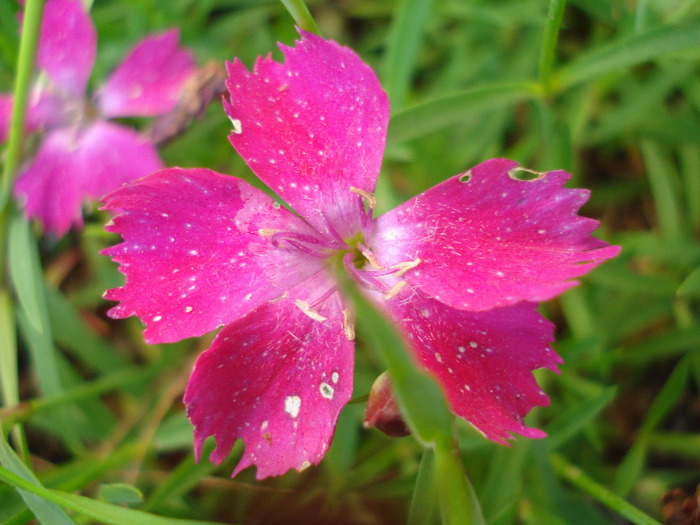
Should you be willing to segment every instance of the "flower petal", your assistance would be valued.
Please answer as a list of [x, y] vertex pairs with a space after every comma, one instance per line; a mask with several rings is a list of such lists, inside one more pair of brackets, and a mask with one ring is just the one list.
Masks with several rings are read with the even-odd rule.
[[195, 61], [191, 53], [179, 46], [179, 32], [175, 29], [162, 34], [148, 37], [137, 44], [116, 70], [111, 75], [98, 94], [98, 102], [102, 112], [106, 117], [145, 116], [160, 115], [175, 107], [181, 95], [185, 83], [196, 71]]
[[256, 174], [298, 213], [324, 235], [330, 232], [341, 238], [353, 236], [361, 230], [367, 220], [361, 198], [351, 188], [373, 193], [383, 154], [390, 105], [373, 71], [352, 51], [333, 42], [302, 31], [302, 38], [294, 49], [279, 45], [286, 58], [284, 64], [274, 62], [269, 56], [256, 62], [253, 73], [249, 73], [238, 59], [228, 65], [230, 101], [224, 106], [235, 127], [229, 138], [232, 144]]
[[72, 223], [82, 225], [81, 203], [83, 195], [80, 185], [82, 176], [79, 158], [75, 153], [76, 139], [74, 132], [67, 129], [59, 129], [49, 133], [40, 147], [36, 157], [18, 179], [14, 189], [16, 197], [23, 202], [26, 215], [31, 218], [37, 218], [43, 225], [45, 230], [61, 236], [69, 229]]
[[73, 95], [79, 96], [83, 95], [95, 61], [97, 37], [93, 23], [80, 0], [48, 0], [45, 6], [37, 60], [40, 67], [46, 72], [53, 82]]
[[217, 446], [209, 458], [216, 463], [224, 461], [238, 437], [245, 441], [245, 451], [232, 476], [253, 464], [257, 466], [256, 479], [280, 475], [293, 468], [300, 471], [322, 459], [332, 439], [339, 412], [351, 397], [353, 376], [353, 342], [346, 339], [343, 328], [343, 313], [337, 293], [324, 301], [315, 313], [324, 317], [323, 321], [313, 319], [295, 304], [295, 298], [309, 299], [307, 282], [290, 291], [289, 297], [273, 302], [266, 302], [244, 317], [224, 327], [208, 350], [199, 357], [189, 382], [184, 398], [188, 415], [195, 427], [195, 450], [199, 459], [204, 441], [210, 435], [216, 436]]
[[9, 95], [0, 95], [0, 144], [6, 141], [9, 133], [9, 129], [13, 104], [13, 98]]
[[516, 179], [517, 163], [502, 159], [493, 159], [477, 166], [465, 174], [454, 177], [428, 190], [378, 218], [370, 246], [376, 258], [387, 267], [420, 259], [420, 264], [405, 273], [404, 279], [430, 296], [456, 308], [478, 311], [514, 304], [518, 302], [547, 300], [578, 283], [569, 279], [580, 276], [619, 252], [619, 248], [589, 235], [600, 224], [594, 220], [578, 216], [577, 212], [590, 195], [587, 190], [562, 188], [571, 175], [562, 171], [548, 172], [533, 180]]
[[524, 426], [522, 418], [535, 406], [547, 406], [550, 400], [537, 384], [531, 370], [543, 367], [555, 371], [562, 360], [548, 346], [553, 340], [554, 325], [538, 314], [534, 303], [522, 303], [485, 312], [471, 312], [455, 309], [428, 297], [419, 290], [408, 290], [388, 301], [379, 299], [401, 326], [420, 363], [434, 374], [444, 391], [453, 412], [468, 421], [490, 439], [503, 444], [512, 432], [533, 438], [545, 437], [544, 431]]
[[40, 148], [36, 158], [18, 180], [15, 187], [15, 195], [26, 203], [26, 212], [29, 217], [37, 217], [48, 231], [52, 231], [60, 236], [68, 230], [72, 223], [81, 224], [81, 203], [85, 197], [99, 198], [105, 193], [161, 167], [161, 163], [153, 146], [140, 140], [136, 133], [124, 127], [99, 121], [88, 128], [80, 130], [60, 128], [50, 133]]
[[321, 266], [321, 259], [312, 257], [278, 242], [272, 232], [281, 231], [287, 234], [311, 235], [309, 228], [299, 219], [268, 196], [241, 180], [202, 169], [184, 169], [174, 168], [161, 171], [105, 196], [103, 208], [117, 215], [107, 230], [122, 234], [124, 243], [102, 251], [122, 265], [120, 269], [126, 276], [126, 286], [106, 292], [105, 298], [122, 303], [108, 311], [111, 317], [120, 319], [136, 314], [146, 325], [144, 336], [148, 343], [169, 342], [203, 334], [244, 315], [261, 303], [279, 296], [286, 289], [317, 272]]

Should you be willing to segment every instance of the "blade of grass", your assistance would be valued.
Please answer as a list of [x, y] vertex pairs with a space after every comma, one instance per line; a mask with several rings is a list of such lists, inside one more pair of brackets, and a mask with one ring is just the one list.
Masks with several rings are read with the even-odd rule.
[[[74, 525], [74, 523], [60, 507], [44, 498], [37, 496], [33, 490], [28, 490], [24, 487], [13, 484], [17, 489], [20, 495], [25, 502], [28, 508], [32, 511], [39, 522], [45, 525]], [[20, 480], [31, 487], [35, 487], [41, 485], [39, 481], [33, 473], [21, 460], [10, 447], [5, 438], [4, 432], [0, 437], [0, 463], [5, 467], [0, 467], [4, 471], [15, 478]], [[0, 473], [0, 480], [2, 476]]]
[[[131, 525], [135, 523], [142, 525], [216, 525], [215, 522], [169, 518], [159, 516], [136, 510], [113, 505], [79, 495], [51, 489], [36, 485], [15, 474], [6, 468], [0, 467], [0, 480], [31, 493], [50, 502], [60, 505], [106, 525]], [[45, 523], [52, 525], [58, 521]], [[65, 523], [73, 523], [69, 521]]]
[[538, 77], [540, 82], [544, 88], [545, 92], [549, 92], [550, 84], [550, 78], [553, 65], [559, 32], [564, 11], [566, 4], [566, 0], [550, 0], [549, 5], [548, 12], [543, 35], [538, 67]]
[[558, 454], [554, 454], [550, 456], [550, 462], [557, 473], [562, 477], [584, 492], [588, 494], [601, 503], [636, 525], [661, 525], [660, 523], [612, 492], [589, 476], [579, 468], [571, 464]]
[[475, 492], [464, 470], [461, 456], [454, 440], [450, 436], [440, 435], [435, 444], [435, 478], [443, 523], [447, 525], [485, 525], [486, 521], [483, 516], [480, 505]]
[[575, 60], [556, 71], [552, 78], [552, 83], [556, 91], [562, 91], [610, 72], [623, 70], [629, 67], [694, 47], [700, 46], [700, 18], [694, 18], [681, 23], [663, 26], [644, 33], [631, 36], [582, 54]]
[[496, 84], [478, 87], [452, 95], [435, 99], [401, 111], [392, 117], [390, 121], [387, 140], [395, 144], [426, 135], [442, 128], [472, 119], [477, 115], [487, 111], [513, 105], [519, 102], [539, 97], [537, 85], [531, 83], [519, 82], [521, 83]]
[[390, 99], [392, 110], [397, 111], [405, 105], [405, 101], [412, 75], [417, 63], [417, 58], [426, 23], [430, 20], [430, 12], [432, 0], [404, 0], [395, 11], [386, 48], [383, 85]]
[[680, 187], [676, 170], [661, 147], [656, 143], [649, 140], [643, 140], [640, 144], [649, 179], [660, 231], [663, 236], [672, 241], [677, 241], [685, 237], [688, 232], [684, 231], [683, 216], [679, 200], [679, 193]]
[[408, 513], [407, 525], [424, 525], [433, 523], [433, 517], [435, 509], [436, 493], [435, 495], [434, 462], [434, 451], [429, 448], [425, 448], [419, 466]]
[[291, 15], [297, 26], [305, 31], [320, 35], [321, 33], [308, 8], [303, 0], [281, 0], [281, 2]]
[[685, 389], [689, 379], [689, 360], [686, 355], [677, 365], [652, 403], [647, 413], [648, 415], [638, 431], [635, 442], [620, 464], [612, 484], [612, 490], [617, 496], [624, 497], [630, 491], [639, 477], [644, 467], [648, 445], [647, 438], [677, 402]]

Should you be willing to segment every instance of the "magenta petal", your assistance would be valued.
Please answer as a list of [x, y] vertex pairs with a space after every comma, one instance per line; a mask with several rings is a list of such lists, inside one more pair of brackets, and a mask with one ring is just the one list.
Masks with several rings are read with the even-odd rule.
[[95, 60], [97, 38], [95, 29], [89, 16], [80, 0], [48, 0], [45, 7], [40, 41], [37, 60], [40, 67], [45, 70], [54, 83], [74, 95], [83, 95]]
[[18, 180], [15, 187], [15, 195], [24, 202], [28, 217], [37, 217], [43, 224], [46, 230], [61, 235], [69, 229], [72, 223], [82, 224], [81, 205], [84, 198], [91, 197], [96, 199], [127, 182], [160, 168], [161, 163], [153, 146], [143, 141], [130, 129], [104, 122], [97, 122], [88, 128], [81, 130], [61, 128], [50, 133], [40, 148], [34, 161]]
[[179, 46], [179, 32], [175, 29], [159, 35], [147, 37], [138, 43], [102, 87], [98, 95], [98, 100], [102, 113], [108, 117], [139, 116], [151, 116], [166, 113], [176, 105], [181, 95], [184, 84], [197, 71], [192, 54]]
[[257, 61], [252, 74], [237, 60], [228, 65], [230, 101], [224, 105], [234, 127], [229, 140], [256, 174], [322, 234], [333, 231], [342, 238], [353, 236], [362, 228], [363, 206], [360, 197], [351, 191], [351, 187], [370, 193], [374, 191], [383, 153], [390, 105], [374, 73], [352, 50], [302, 31], [302, 39], [295, 48], [280, 46], [287, 60], [281, 65], [268, 57]]
[[77, 146], [75, 133], [67, 129], [59, 129], [48, 134], [41, 146], [34, 160], [18, 179], [15, 186], [15, 196], [24, 203], [25, 212], [29, 218], [38, 218], [46, 230], [54, 232], [59, 236], [65, 233], [73, 223], [82, 224], [81, 203], [83, 196], [81, 185], [82, 174], [79, 157], [74, 153]]
[[553, 341], [554, 325], [537, 314], [535, 303], [525, 303], [484, 312], [469, 312], [455, 309], [429, 298], [415, 289], [388, 301], [381, 300], [403, 329], [420, 363], [434, 375], [443, 389], [453, 412], [468, 421], [490, 439], [503, 444], [514, 433], [533, 438], [545, 437], [544, 431], [524, 426], [522, 418], [535, 406], [547, 406], [550, 400], [537, 384], [531, 370], [543, 367], [555, 371], [562, 360], [548, 345]]
[[208, 350], [199, 357], [185, 393], [188, 415], [194, 425], [196, 456], [200, 458], [203, 441], [211, 435], [216, 437], [217, 447], [209, 458], [217, 464], [224, 460], [239, 437], [245, 442], [245, 452], [233, 475], [252, 465], [257, 465], [256, 479], [283, 474], [292, 468], [300, 471], [322, 459], [332, 439], [339, 412], [351, 397], [353, 376], [353, 342], [346, 339], [343, 328], [343, 313], [336, 293], [321, 304], [315, 312], [326, 320], [314, 320], [294, 303], [301, 297], [308, 300], [304, 282], [281, 301], [264, 303], [248, 315], [224, 327]]
[[404, 275], [404, 279], [430, 296], [456, 308], [476, 311], [514, 304], [520, 301], [545, 301], [578, 283], [569, 279], [580, 276], [619, 252], [619, 248], [589, 235], [600, 223], [576, 214], [589, 197], [589, 190], [562, 188], [571, 175], [563, 171], [548, 172], [535, 180], [518, 180], [513, 176], [517, 163], [500, 158], [482, 163], [463, 175], [454, 177], [430, 189], [377, 219], [371, 246], [376, 258], [388, 266], [421, 259], [419, 264]]
[[6, 95], [0, 95], [0, 144], [4, 143], [7, 139], [10, 123], [13, 104], [13, 100], [12, 96]]
[[275, 243], [274, 231], [312, 235], [307, 226], [290, 212], [276, 204], [273, 199], [241, 180], [202, 169], [184, 169], [174, 168], [161, 171], [107, 195], [104, 208], [117, 215], [107, 229], [121, 234], [125, 242], [102, 251], [122, 265], [120, 269], [126, 276], [126, 286], [106, 292], [105, 299], [122, 302], [109, 311], [111, 317], [122, 318], [137, 314], [146, 325], [144, 336], [148, 343], [169, 342], [206, 333], [245, 314], [261, 303], [279, 296], [287, 289], [320, 269], [321, 260], [284, 247], [284, 242]]
[[86, 194], [95, 199], [99, 199], [107, 193], [120, 187], [125, 184], [162, 168], [162, 163], [154, 146], [150, 143], [140, 138], [138, 134], [130, 128], [103, 121], [99, 121], [83, 131], [80, 141], [80, 154], [82, 166], [83, 187]]

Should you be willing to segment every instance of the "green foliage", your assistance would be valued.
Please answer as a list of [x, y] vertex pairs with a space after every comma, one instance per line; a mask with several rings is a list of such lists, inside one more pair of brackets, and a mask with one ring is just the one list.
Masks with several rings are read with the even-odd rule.
[[[532, 412], [527, 424], [545, 429], [550, 436], [543, 442], [518, 438], [510, 448], [491, 444], [462, 421], [453, 421], [438, 388], [407, 359], [400, 335], [359, 296], [355, 397], [361, 400], [378, 374], [388, 367], [413, 437], [394, 439], [361, 427], [363, 403], [349, 405], [343, 412], [331, 449], [319, 467], [263, 481], [255, 481], [253, 468], [228, 479], [241, 451], [240, 442], [221, 467], [207, 461], [214, 443], [207, 442], [201, 463], [193, 459], [191, 429], [180, 400], [195, 356], [209, 345], [207, 338], [160, 346], [145, 345], [138, 320], [108, 321], [102, 292], [123, 282], [113, 264], [96, 253], [118, 240], [101, 229], [108, 218], [95, 209], [86, 215], [86, 227], [60, 240], [48, 238], [4, 204], [22, 155], [30, 156], [36, 143], [13, 138], [0, 155], [4, 170], [0, 216], [0, 376], [2, 391], [0, 458], [0, 522], [13, 524], [40, 523], [406, 523], [572, 524], [657, 523], [662, 521], [661, 495], [671, 488], [696, 489], [700, 460], [700, 241], [700, 4], [694, 0], [570, 0], [347, 0], [288, 0], [96, 0], [91, 11], [100, 40], [93, 82], [105, 77], [129, 47], [148, 33], [176, 26], [201, 63], [239, 58], [250, 67], [258, 55], [281, 57], [275, 43], [293, 44], [296, 23], [355, 49], [378, 73], [393, 102], [386, 156], [377, 196], [382, 211], [491, 156], [509, 157], [535, 170], [566, 169], [574, 174], [571, 186], [593, 189], [583, 214], [601, 220], [600, 237], [623, 246], [622, 254], [585, 277], [580, 287], [543, 306], [543, 313], [558, 325], [556, 349], [565, 360], [561, 374], [536, 374], [552, 403]], [[227, 141], [230, 125], [216, 100], [202, 118], [161, 151], [167, 165], [206, 167], [257, 182]], [[16, 3], [0, 1], [0, 93], [26, 85], [30, 42], [20, 45]], [[29, 1], [33, 19], [40, 2]]]

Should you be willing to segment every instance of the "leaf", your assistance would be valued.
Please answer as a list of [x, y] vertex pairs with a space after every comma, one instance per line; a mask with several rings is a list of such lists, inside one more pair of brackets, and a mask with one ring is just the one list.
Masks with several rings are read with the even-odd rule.
[[413, 71], [416, 67], [418, 52], [424, 31], [425, 25], [429, 19], [432, 0], [404, 0], [396, 10], [393, 18], [392, 25], [386, 47], [385, 71], [383, 85], [390, 99], [393, 111], [403, 107]]
[[698, 267], [686, 278], [678, 289], [677, 294], [681, 297], [687, 298], [700, 297], [700, 267]]
[[594, 397], [585, 399], [579, 403], [562, 413], [547, 427], [548, 438], [546, 442], [550, 450], [554, 450], [587, 427], [615, 397], [616, 391], [615, 387], [605, 388], [599, 395]]
[[[120, 507], [79, 495], [46, 488], [29, 482], [5, 468], [0, 467], [0, 480], [27, 491], [45, 500], [72, 510], [100, 523], [107, 525], [132, 525], [136, 523], [140, 525], [217, 525], [213, 522], [162, 517], [136, 510]], [[45, 522], [51, 525], [60, 525], [60, 521]], [[70, 521], [63, 523], [74, 523]]]
[[395, 144], [426, 135], [441, 128], [467, 121], [484, 112], [508, 106], [538, 97], [534, 83], [520, 83], [496, 84], [478, 87], [452, 95], [428, 101], [399, 112], [390, 119], [387, 141]]
[[143, 501], [143, 493], [135, 486], [123, 483], [112, 483], [101, 485], [98, 490], [98, 498], [106, 502], [115, 505], [126, 505], [131, 506], [139, 504]]
[[[44, 525], [74, 525], [74, 523], [62, 509], [55, 504], [39, 496], [32, 490], [25, 490], [15, 485], [20, 495], [25, 502], [27, 506], [34, 514], [37, 519]], [[4, 471], [25, 483], [31, 487], [36, 487], [40, 486], [40, 482], [33, 473], [19, 458], [10, 447], [5, 438], [4, 433], [0, 438], [0, 462], [4, 467], [0, 467]], [[0, 473], [0, 479], [2, 479], [2, 473]]]
[[700, 45], [700, 18], [694, 18], [681, 23], [663, 26], [644, 33], [625, 38], [617, 42], [605, 45], [581, 55], [578, 59], [563, 67], [553, 76], [553, 84], [557, 90], [563, 91], [583, 82], [587, 81], [613, 71], [620, 71], [628, 67]]

